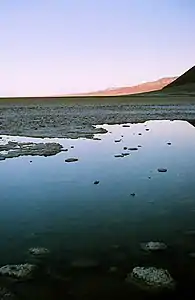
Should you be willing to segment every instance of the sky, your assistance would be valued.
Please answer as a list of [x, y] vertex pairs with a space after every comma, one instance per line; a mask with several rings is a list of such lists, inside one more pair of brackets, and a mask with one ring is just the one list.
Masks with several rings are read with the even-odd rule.
[[129, 86], [158, 79], [163, 77], [180, 75], [195, 64], [195, 0], [189, 0], [76, 0], [0, 0], [0, 97], [60, 95], [74, 93], [87, 92], [120, 86]]

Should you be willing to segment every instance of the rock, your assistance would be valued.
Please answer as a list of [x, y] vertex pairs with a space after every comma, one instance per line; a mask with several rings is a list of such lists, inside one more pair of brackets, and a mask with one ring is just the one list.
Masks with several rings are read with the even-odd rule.
[[130, 195], [134, 197], [135, 195], [135, 193], [131, 193]]
[[155, 242], [151, 241], [146, 243], [141, 243], [141, 248], [146, 251], [159, 251], [167, 249], [167, 245], [165, 243], [159, 242]]
[[171, 142], [168, 142], [167, 145], [171, 145]]
[[135, 151], [139, 149], [136, 147], [131, 147], [133, 148], [128, 148], [128, 150], [133, 151]]
[[11, 277], [19, 279], [23, 279], [28, 278], [32, 275], [33, 272], [36, 268], [36, 266], [31, 264], [25, 263], [26, 264], [14, 265], [6, 265], [0, 268], [0, 275], [3, 276]]
[[0, 156], [0, 161], [2, 161], [6, 159], [5, 156]]
[[151, 179], [150, 175], [148, 178], [149, 179]]
[[29, 253], [35, 256], [43, 256], [49, 254], [50, 252], [47, 248], [39, 247], [34, 247], [36, 248], [31, 248], [29, 249]]
[[32, 160], [30, 160], [30, 163], [32, 163]]
[[167, 169], [163, 168], [158, 168], [158, 172], [167, 172]]
[[73, 149], [75, 147], [73, 146], [69, 147]]
[[138, 135], [142, 135], [142, 133], [138, 133]]
[[50, 156], [55, 155], [62, 151], [63, 146], [58, 143], [34, 143], [30, 142], [26, 143], [22, 143], [10, 141], [8, 143], [4, 145], [0, 145], [0, 151], [4, 151], [8, 152], [2, 156], [5, 158], [11, 158], [30, 155], [31, 156]]
[[69, 158], [64, 161], [66, 162], [75, 162], [79, 160], [76, 158]]
[[114, 157], [118, 158], [125, 157], [121, 154], [118, 154], [114, 155]]
[[127, 150], [129, 148], [127, 147], [123, 147], [123, 150]]
[[122, 125], [122, 127], [129, 127], [131, 126], [127, 124], [123, 124], [125, 125]]
[[0, 285], [0, 300], [15, 300], [16, 298], [14, 294], [5, 287], [1, 287]]
[[166, 289], [170, 290], [169, 289], [173, 290], [175, 287], [176, 283], [167, 270], [153, 267], [135, 267], [131, 273], [127, 275], [126, 280], [127, 283], [131, 283], [136, 285], [137, 286], [141, 289], [155, 291], [160, 291]]
[[143, 146], [139, 145], [137, 147], [139, 148]]
[[64, 152], [67, 152], [69, 150], [66, 148], [61, 150]]
[[144, 130], [148, 131], [151, 129], [147, 128]]
[[123, 155], [121, 156], [126, 156], [130, 155], [130, 153], [125, 152], [121, 154]]
[[71, 266], [75, 268], [94, 268], [99, 266], [99, 262], [93, 259], [87, 258], [81, 258], [77, 260], [76, 260], [71, 263]]
[[96, 185], [99, 184], [99, 181], [94, 181], [95, 186]]
[[121, 139], [117, 139], [116, 138], [115, 143], [121, 142]]
[[96, 140], [101, 141], [101, 139], [100, 138], [94, 137], [93, 140]]

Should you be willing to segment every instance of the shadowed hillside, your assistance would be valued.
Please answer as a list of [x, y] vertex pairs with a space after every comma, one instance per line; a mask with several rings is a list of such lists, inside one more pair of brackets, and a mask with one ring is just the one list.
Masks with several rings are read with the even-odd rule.
[[175, 81], [172, 82], [165, 87], [164, 86], [163, 91], [167, 92], [176, 91], [180, 92], [184, 91], [195, 92], [195, 66], [194, 66], [186, 72], [175, 80]]

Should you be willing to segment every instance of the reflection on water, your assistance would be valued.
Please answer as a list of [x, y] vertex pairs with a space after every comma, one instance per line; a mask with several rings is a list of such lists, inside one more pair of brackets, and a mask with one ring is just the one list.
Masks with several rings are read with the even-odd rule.
[[[131, 124], [128, 128], [121, 125], [103, 125], [109, 132], [103, 135], [96, 135], [102, 140], [81, 140], [51, 139], [60, 143], [70, 150], [51, 157], [22, 157], [4, 160], [0, 162], [0, 180], [1, 184], [0, 213], [0, 234], [1, 238], [0, 257], [0, 264], [20, 262], [25, 259], [28, 248], [38, 246], [49, 248], [55, 255], [63, 259], [73, 260], [83, 254], [96, 257], [109, 252], [113, 245], [117, 245], [126, 250], [117, 254], [119, 259], [126, 255], [131, 257], [140, 255], [140, 242], [158, 240], [175, 247], [186, 247], [185, 251], [195, 252], [195, 243], [183, 243], [183, 237], [186, 231], [195, 229], [195, 187], [194, 183], [195, 169], [195, 128], [185, 121], [149, 121], [141, 124]], [[28, 138], [15, 138], [3, 136], [2, 143], [8, 140], [27, 141], [42, 141], [42, 139]], [[65, 163], [65, 158], [76, 157], [80, 160], [74, 163]], [[119, 158], [113, 156], [129, 151], [130, 155]], [[159, 173], [157, 168], [167, 168], [167, 173]], [[124, 150], [123, 148], [139, 147], [137, 151]], [[121, 139], [121, 142], [115, 143], [115, 139]], [[100, 181], [96, 186], [93, 181]], [[51, 141], [50, 138], [43, 141]]]

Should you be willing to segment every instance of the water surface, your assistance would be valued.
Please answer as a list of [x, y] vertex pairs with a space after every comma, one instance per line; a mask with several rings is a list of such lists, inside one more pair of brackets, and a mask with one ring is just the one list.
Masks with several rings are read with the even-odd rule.
[[[126, 128], [121, 125], [103, 125], [108, 130], [108, 134], [98, 135], [101, 141], [82, 139], [75, 140], [57, 139], [44, 139], [44, 141], [57, 141], [70, 150], [51, 157], [23, 157], [8, 159], [0, 162], [0, 246], [0, 264], [23, 261], [29, 247], [40, 246], [47, 247], [58, 255], [73, 258], [81, 253], [97, 254], [105, 251], [112, 245], [120, 245], [134, 251], [139, 248], [139, 242], [154, 240], [162, 240], [170, 245], [180, 238], [185, 231], [195, 229], [195, 187], [194, 183], [195, 171], [195, 127], [184, 121], [149, 121], [141, 124], [132, 124]], [[43, 139], [3, 136], [1, 143], [8, 140], [27, 141], [41, 141]], [[65, 163], [65, 159], [69, 157], [76, 157], [80, 160], [75, 163]], [[135, 147], [139, 145], [143, 146], [134, 151], [124, 151], [122, 147]], [[117, 158], [113, 155], [127, 152], [131, 154], [122, 158]], [[157, 168], [167, 168], [167, 173], [158, 173]], [[122, 139], [120, 143], [115, 143], [115, 139]], [[97, 185], [93, 185], [96, 180], [101, 182]], [[171, 145], [166, 144], [171, 141]]]

